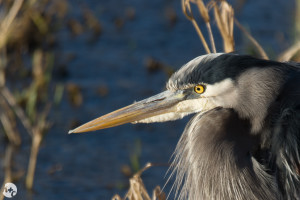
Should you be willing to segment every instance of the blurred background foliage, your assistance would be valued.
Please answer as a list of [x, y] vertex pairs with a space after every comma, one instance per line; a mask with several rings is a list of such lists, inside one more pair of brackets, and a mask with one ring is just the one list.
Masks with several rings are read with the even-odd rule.
[[[281, 0], [255, 3], [245, 0], [227, 1], [177, 0], [154, 1], [150, 2], [133, 0], [127, 2], [123, 1], [17, 0], [0, 0], [0, 160], [1, 168], [0, 177], [3, 183], [14, 182], [19, 188], [18, 193], [19, 199], [51, 199], [55, 198], [76, 199], [107, 199], [118, 193], [128, 199], [166, 199], [159, 186], [163, 186], [167, 163], [186, 121], [176, 123], [172, 122], [161, 125], [130, 125], [105, 131], [110, 134], [67, 135], [68, 130], [88, 120], [139, 99], [153, 94], [161, 90], [165, 81], [177, 68], [194, 57], [202, 54], [214, 52], [232, 52], [245, 53], [266, 59], [270, 58], [282, 61], [292, 60], [300, 62], [300, 0]], [[144, 171], [154, 165], [161, 169], [147, 170], [145, 180], [153, 194], [149, 195], [140, 176]], [[148, 161], [161, 164], [147, 164], [145, 168], [140, 168]], [[283, 13], [274, 18], [273, 13]], [[113, 199], [122, 199], [117, 194]]]

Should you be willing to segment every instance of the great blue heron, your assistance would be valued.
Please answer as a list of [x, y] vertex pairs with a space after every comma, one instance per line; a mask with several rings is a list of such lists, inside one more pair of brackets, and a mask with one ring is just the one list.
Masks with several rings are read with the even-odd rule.
[[176, 187], [179, 192], [178, 199], [206, 200], [274, 200], [280, 199], [289, 200], [300, 199], [300, 69], [297, 63], [283, 63], [274, 61], [257, 59], [250, 56], [218, 53], [198, 57], [189, 62], [171, 76], [166, 85], [166, 91], [103, 116], [74, 129], [69, 133], [76, 133], [96, 130], [120, 125], [128, 122], [141, 123], [159, 122], [180, 119], [189, 114], [196, 113], [186, 127], [175, 150], [175, 157], [173, 163]]

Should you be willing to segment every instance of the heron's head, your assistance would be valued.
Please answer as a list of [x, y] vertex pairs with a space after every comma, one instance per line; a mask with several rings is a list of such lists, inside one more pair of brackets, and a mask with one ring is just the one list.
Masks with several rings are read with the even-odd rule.
[[203, 113], [218, 107], [229, 108], [233, 109], [243, 118], [248, 118], [252, 124], [252, 130], [254, 133], [260, 130], [269, 107], [278, 94], [282, 84], [283, 76], [281, 76], [280, 63], [264, 60], [257, 59], [249, 56], [244, 56], [232, 54], [225, 54], [220, 53], [204, 55], [196, 58], [186, 64], [171, 76], [167, 83], [165, 91], [149, 98], [137, 102], [91, 121], [69, 132], [70, 133], [75, 133], [91, 131], [112, 127], [127, 123], [145, 123], [160, 122], [180, 119], [187, 115], [194, 113]]

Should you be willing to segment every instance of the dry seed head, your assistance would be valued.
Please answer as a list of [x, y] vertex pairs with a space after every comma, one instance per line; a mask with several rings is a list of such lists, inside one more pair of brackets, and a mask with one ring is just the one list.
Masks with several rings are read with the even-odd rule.
[[189, 20], [193, 20], [194, 18], [191, 11], [190, 4], [189, 5], [190, 1], [188, 0], [183, 0], [181, 1], [182, 5], [182, 8], [183, 12], [187, 18]]
[[207, 7], [205, 5], [202, 0], [197, 0], [196, 2], [200, 13], [206, 23], [208, 23], [210, 21], [210, 17], [209, 16]]
[[234, 16], [234, 11], [231, 5], [229, 5], [226, 1], [222, 1], [220, 4], [221, 16], [225, 23], [225, 27], [226, 31], [227, 32], [229, 36], [233, 37], [233, 32]]
[[225, 1], [221, 1], [220, 6], [219, 8], [217, 4], [214, 4], [214, 9], [215, 17], [217, 24], [219, 30], [222, 36], [224, 43], [224, 51], [226, 52], [230, 52], [234, 51], [234, 44], [233, 31], [234, 15], [234, 11], [232, 7]]

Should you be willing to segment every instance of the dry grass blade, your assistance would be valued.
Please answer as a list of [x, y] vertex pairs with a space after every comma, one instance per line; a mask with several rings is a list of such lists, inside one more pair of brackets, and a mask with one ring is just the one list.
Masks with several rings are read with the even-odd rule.
[[165, 193], [162, 192], [160, 186], [156, 186], [156, 187], [153, 192], [152, 199], [153, 200], [165, 200], [167, 199]]
[[[122, 198], [118, 195], [114, 195], [112, 199], [113, 200], [151, 200], [150, 196], [147, 191], [143, 182], [140, 176], [141, 176], [144, 171], [155, 165], [148, 162], [145, 167], [139, 171], [129, 180], [130, 186], [130, 187], [127, 193], [124, 198]], [[166, 195], [162, 192], [159, 186], [158, 186], [154, 189], [153, 193], [152, 200], [164, 200], [166, 199]]]
[[43, 112], [40, 116], [37, 117], [38, 119], [37, 123], [33, 129], [33, 134], [32, 141], [31, 152], [28, 167], [26, 178], [26, 182], [25, 182], [27, 190], [28, 189], [32, 189], [34, 180], [35, 169], [36, 169], [37, 158], [39, 150], [44, 134], [45, 130], [49, 128], [50, 125], [46, 119], [47, 116], [50, 110], [50, 105], [47, 105]]
[[122, 200], [122, 198], [117, 194], [113, 196], [112, 199], [113, 200]]
[[7, 103], [3, 98], [4, 97], [0, 97], [0, 105], [2, 109], [0, 115], [0, 120], [2, 124], [4, 130], [7, 136], [10, 143], [14, 145], [20, 145], [21, 143], [21, 138], [19, 133], [17, 130], [16, 125], [16, 121], [15, 116], [11, 109]]
[[32, 129], [33, 129], [29, 120], [26, 116], [24, 112], [17, 103], [14, 97], [6, 86], [5, 86], [1, 89], [1, 93], [10, 106], [14, 111], [15, 113], [18, 117], [23, 125], [30, 136], [32, 136]]
[[235, 23], [238, 27], [246, 36], [254, 45], [257, 49], [259, 53], [263, 59], [269, 59], [269, 58], [266, 53], [260, 45], [243, 26], [239, 23], [237, 19], [235, 19]]
[[202, 0], [197, 0], [196, 3], [198, 7], [200, 13], [203, 18], [204, 21], [206, 22], [210, 22], [210, 19], [207, 8], [206, 7]]
[[134, 175], [134, 177], [130, 179], [130, 189], [126, 195], [126, 198], [124, 199], [133, 200], [151, 200], [151, 199], [148, 193], [140, 176], [137, 174], [138, 175]]
[[216, 49], [214, 39], [211, 28], [210, 23], [206, 23], [206, 24], [208, 31], [211, 44], [213, 54], [214, 53], [216, 53]]
[[235, 47], [233, 35], [234, 19], [234, 11], [232, 7], [225, 1], [221, 1], [220, 5], [219, 7], [217, 3], [214, 4], [214, 9], [215, 19], [217, 23], [217, 25], [223, 39], [224, 45], [224, 51], [226, 52], [230, 52], [234, 51], [234, 45]]
[[288, 61], [292, 59], [295, 55], [296, 54], [300, 51], [300, 41], [298, 41], [298, 42], [282, 53], [278, 56], [278, 60], [281, 61]]
[[5, 46], [5, 43], [6, 45], [8, 34], [9, 36], [10, 29], [16, 16], [20, 9], [23, 3], [23, 0], [15, 0], [9, 12], [3, 21], [0, 26], [1, 27], [0, 30], [0, 49]]
[[200, 28], [199, 27], [196, 21], [193, 16], [190, 5], [190, 1], [188, 0], [184, 0], [180, 1], [182, 2], [182, 8], [183, 12], [187, 18], [187, 19], [191, 21], [198, 34], [199, 37], [204, 47], [206, 52], [208, 53], [212, 53], [211, 52], [203, 35]]
[[6, 48], [2, 48], [2, 50], [0, 47], [0, 87], [3, 87], [5, 85], [6, 79], [5, 69], [7, 64], [7, 52]]
[[211, 28], [210, 21], [209, 13], [207, 8], [203, 2], [202, 0], [196, 0], [196, 3], [198, 7], [200, 13], [203, 19], [206, 24], [206, 25], [208, 32], [211, 45], [212, 51], [214, 53], [216, 53], [215, 42], [214, 44], [214, 39]]
[[4, 180], [3, 184], [1, 188], [0, 196], [0, 200], [3, 200], [4, 198], [4, 196], [2, 192], [6, 183], [11, 182], [12, 182], [12, 175], [11, 166], [13, 155], [14, 150], [14, 146], [11, 144], [9, 144], [6, 148], [5, 156], [4, 159], [3, 163], [4, 173]]
[[37, 160], [38, 153], [39, 149], [42, 139], [42, 134], [38, 131], [40, 130], [35, 129], [34, 132], [32, 140], [31, 152], [29, 161], [27, 174], [26, 177], [26, 188], [28, 189], [32, 189], [33, 185], [35, 171]]

